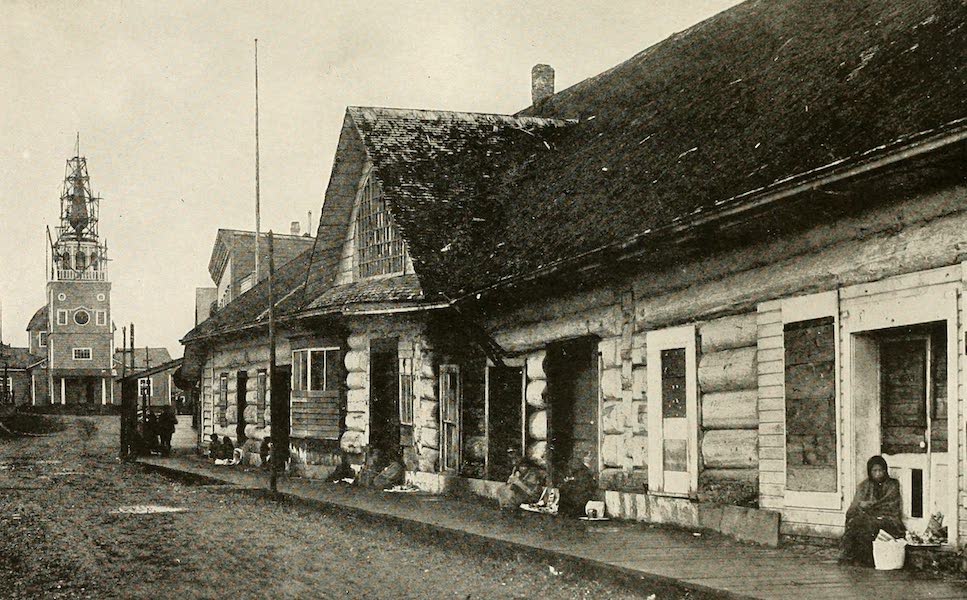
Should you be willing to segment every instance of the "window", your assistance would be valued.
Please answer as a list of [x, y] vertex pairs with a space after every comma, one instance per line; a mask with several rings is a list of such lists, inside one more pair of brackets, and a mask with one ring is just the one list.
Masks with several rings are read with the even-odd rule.
[[414, 383], [413, 358], [401, 358], [399, 368], [399, 417], [401, 425], [413, 425], [414, 421], [414, 408], [415, 402]]
[[253, 284], [253, 275], [248, 275], [240, 280], [239, 285], [239, 293], [242, 294], [252, 288]]
[[87, 310], [81, 309], [77, 309], [74, 314], [74, 320], [76, 324], [82, 326], [88, 324], [90, 320], [90, 314]]
[[92, 348], [73, 348], [73, 360], [92, 360]]
[[58, 300], [61, 301], [65, 301], [66, 299], [66, 294], [62, 292], [58, 294]]
[[65, 309], [57, 309], [57, 325], [67, 325], [68, 319], [68, 311]]
[[77, 270], [82, 270], [86, 269], [86, 256], [83, 251], [79, 251], [75, 257], [75, 264]]
[[44, 331], [38, 333], [38, 347], [47, 347], [47, 340], [48, 332]]
[[403, 241], [394, 225], [385, 202], [380, 196], [376, 184], [368, 174], [364, 179], [357, 194], [358, 207], [357, 212], [355, 237], [357, 264], [357, 277], [362, 278], [391, 274], [401, 274], [404, 270], [406, 258]]
[[144, 378], [139, 378], [138, 383], [139, 397], [149, 397], [153, 395], [153, 380], [149, 376]]
[[103, 326], [107, 324], [107, 310], [95, 310], [96, 320], [96, 326]]
[[266, 423], [265, 416], [267, 393], [267, 371], [263, 369], [258, 371], [257, 376], [256, 396], [257, 398], [257, 423], [258, 427], [265, 427]]
[[218, 409], [218, 415], [219, 425], [223, 427], [227, 426], [227, 415], [226, 415], [228, 403], [228, 374], [223, 372], [220, 376], [219, 386]]
[[458, 365], [440, 365], [440, 395], [441, 447], [440, 465], [443, 470], [458, 470], [460, 466], [460, 403], [461, 394], [460, 385], [460, 373]]
[[340, 354], [338, 348], [320, 348], [299, 350], [293, 352], [293, 391], [334, 391], [339, 389], [340, 383], [338, 373]]

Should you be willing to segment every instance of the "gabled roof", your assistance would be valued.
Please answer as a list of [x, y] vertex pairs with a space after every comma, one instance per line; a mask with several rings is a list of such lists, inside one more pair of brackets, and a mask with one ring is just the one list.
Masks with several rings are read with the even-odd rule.
[[[181, 341], [185, 343], [237, 330], [266, 321], [268, 305], [268, 287], [269, 281], [267, 277], [226, 305], [188, 332]], [[276, 298], [276, 305], [286, 301], [294, 302], [297, 306], [301, 305], [306, 277], [306, 272], [313, 253], [311, 248], [299, 255], [294, 259], [276, 268], [273, 290]]]
[[15, 347], [0, 344], [0, 375], [2, 375], [2, 370], [4, 366], [10, 369], [25, 369], [43, 360], [44, 357], [29, 353], [29, 348]]
[[[255, 250], [254, 246], [255, 232], [231, 229], [218, 229], [209, 264], [209, 271], [213, 281], [217, 281], [221, 275], [229, 254], [233, 257], [234, 279], [238, 279], [254, 271]], [[278, 234], [273, 232], [276, 264], [283, 264], [291, 260], [312, 246], [314, 239], [309, 235]], [[268, 232], [261, 232], [259, 240], [259, 249], [261, 258], [266, 264], [262, 266], [267, 269], [268, 243]], [[265, 277], [265, 270], [260, 274]]]
[[669, 38], [606, 72], [580, 83], [520, 114], [578, 120], [574, 125], [501, 128], [498, 116], [491, 131], [470, 135], [476, 115], [349, 108], [377, 170], [378, 179], [408, 242], [424, 291], [457, 296], [711, 213], [791, 179], [858, 160], [864, 153], [905, 143], [926, 132], [959, 131], [967, 114], [967, 4], [940, 0], [786, 1], [750, 0]]
[[30, 320], [26, 329], [28, 331], [34, 331], [39, 330], [46, 331], [48, 327], [48, 307], [46, 304], [37, 310]]
[[[136, 347], [133, 351], [133, 368], [138, 370], [148, 368], [172, 361], [169, 351], [163, 347]], [[117, 365], [121, 365], [123, 360], [127, 358], [128, 369], [132, 368], [132, 351], [129, 349], [115, 349], [114, 359]]]

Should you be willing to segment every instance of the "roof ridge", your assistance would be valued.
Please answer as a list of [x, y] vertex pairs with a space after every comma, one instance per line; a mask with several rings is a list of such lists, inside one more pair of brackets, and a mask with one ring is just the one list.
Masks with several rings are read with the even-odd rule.
[[576, 120], [557, 117], [546, 117], [503, 113], [449, 110], [443, 109], [416, 108], [398, 107], [372, 106], [348, 105], [347, 111], [371, 110], [376, 111], [386, 111], [396, 113], [430, 113], [482, 117], [497, 117], [504, 119], [516, 121], [520, 121], [524, 120], [553, 123], [564, 123], [575, 122]]

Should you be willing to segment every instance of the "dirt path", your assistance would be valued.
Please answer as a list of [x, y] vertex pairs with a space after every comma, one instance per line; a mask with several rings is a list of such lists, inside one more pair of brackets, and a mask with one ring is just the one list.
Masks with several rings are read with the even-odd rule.
[[[89, 419], [72, 421], [64, 432], [53, 436], [0, 441], [0, 598], [263, 598], [649, 598], [651, 589], [632, 590], [553, 569], [554, 565], [520, 556], [460, 548], [444, 539], [426, 538], [402, 532], [390, 525], [286, 505], [245, 495], [224, 486], [191, 485], [172, 481], [115, 460], [116, 423], [108, 419]], [[140, 515], [116, 513], [119, 506], [154, 505], [183, 508], [186, 512]], [[684, 597], [676, 592], [658, 594], [659, 599]]]

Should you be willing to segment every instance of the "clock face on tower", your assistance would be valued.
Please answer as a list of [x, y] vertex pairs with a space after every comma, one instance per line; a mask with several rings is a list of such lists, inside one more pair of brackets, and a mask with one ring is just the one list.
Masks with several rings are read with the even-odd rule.
[[80, 309], [75, 312], [74, 316], [74, 320], [76, 324], [81, 325], [86, 325], [90, 320], [90, 313], [83, 309]]

